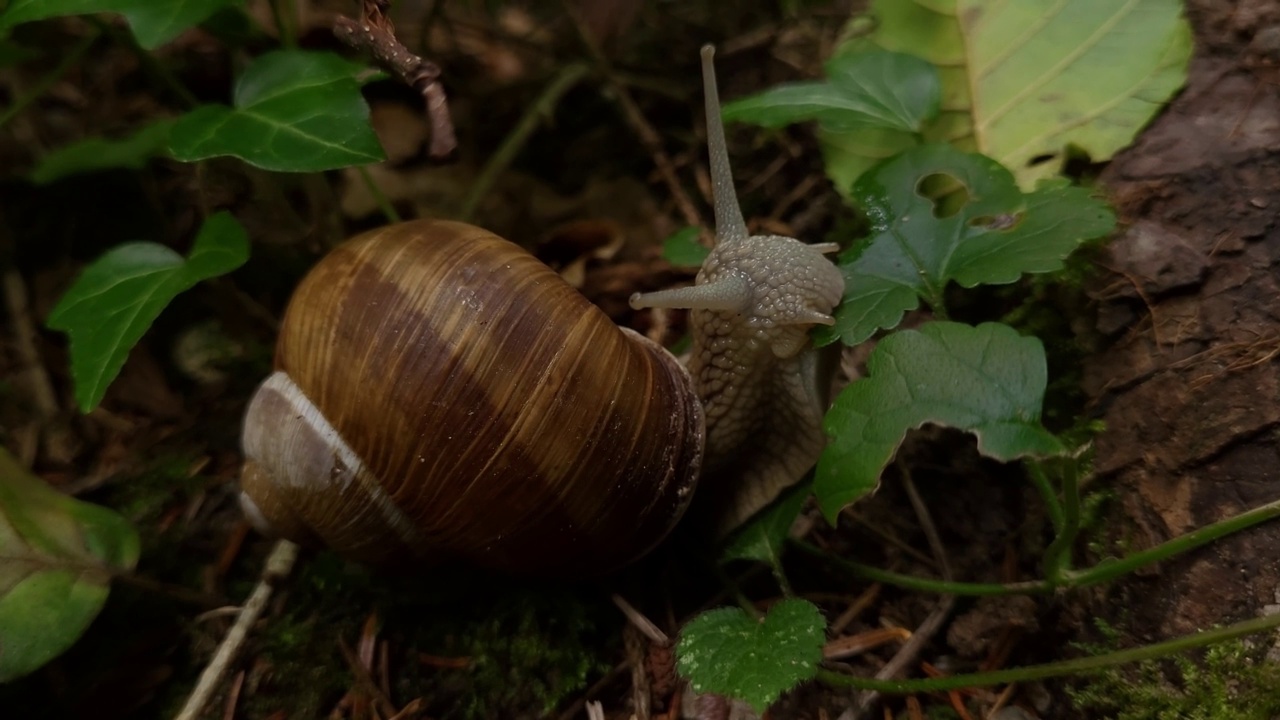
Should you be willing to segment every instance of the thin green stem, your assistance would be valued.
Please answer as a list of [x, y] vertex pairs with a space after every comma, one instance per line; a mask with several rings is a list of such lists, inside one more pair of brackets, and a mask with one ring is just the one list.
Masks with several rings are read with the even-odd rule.
[[1155, 659], [1216, 643], [1280, 627], [1280, 613], [1241, 622], [1221, 628], [1197, 633], [1150, 645], [1094, 656], [1011, 669], [927, 679], [881, 680], [851, 676], [827, 670], [818, 670], [818, 679], [828, 684], [885, 693], [904, 694], [931, 692], [1023, 682], [1067, 675], [1094, 672], [1119, 665]]
[[927, 592], [968, 596], [990, 596], [1039, 593], [1051, 590], [1052, 586], [1046, 581], [1031, 581], [1016, 583], [976, 583], [927, 578], [890, 571], [830, 554], [815, 546], [800, 540], [790, 540], [791, 544], [800, 550], [846, 570], [853, 576], [902, 588]]
[[789, 598], [795, 596], [792, 588], [785, 574], [781, 562], [781, 557], [777, 554], [773, 554], [770, 560], [769, 564], [775, 579], [784, 596]]
[[1088, 569], [1065, 572], [1060, 582], [1039, 580], [1010, 583], [976, 583], [949, 581], [897, 573], [832, 555], [813, 545], [797, 540], [790, 540], [791, 544], [798, 549], [842, 568], [854, 576], [899, 587], [927, 592], [968, 596], [986, 596], [1045, 593], [1057, 590], [1084, 587], [1105, 582], [1150, 564], [1169, 559], [1179, 554], [1205, 545], [1215, 540], [1280, 516], [1280, 499], [1267, 504], [1185, 534], [1149, 549], [1122, 558], [1106, 560]]
[[295, 29], [296, 11], [291, 0], [270, 0], [270, 5], [281, 44], [286, 48], [292, 49], [297, 47], [297, 35]]
[[367, 166], [361, 165], [357, 169], [362, 179], [388, 223], [397, 223], [402, 220], [390, 200], [377, 184], [369, 172]]
[[23, 96], [15, 100], [11, 106], [0, 113], [0, 129], [4, 126], [46, 92], [62, 78], [84, 55], [101, 33], [92, 33], [84, 38], [76, 45], [64, 54], [62, 61], [51, 72], [40, 78], [38, 82]]
[[195, 96], [164, 63], [159, 62], [152, 53], [141, 46], [131, 32], [122, 31], [94, 16], [85, 16], [86, 21], [93, 25], [116, 41], [128, 46], [138, 57], [148, 73], [165, 85], [169, 90], [175, 94], [188, 109], [198, 106], [200, 102]]
[[584, 64], [577, 63], [566, 66], [552, 80], [528, 109], [514, 129], [510, 132], [480, 173], [463, 202], [459, 215], [460, 220], [469, 221], [500, 175], [512, 162], [544, 119], [551, 116], [561, 97], [588, 74], [589, 68]]
[[1033, 460], [1023, 463], [1029, 477], [1041, 496], [1046, 508], [1048, 515], [1056, 533], [1060, 533], [1064, 523], [1064, 517], [1061, 503], [1058, 498], [1058, 494], [1048, 477], [1042, 462], [1037, 460]]
[[763, 616], [757, 607], [741, 589], [735, 580], [726, 573], [715, 560], [709, 560], [713, 571], [723, 586], [745, 612], [756, 621], [761, 620]]
[[1102, 583], [1146, 565], [1161, 561], [1202, 546], [1210, 542], [1280, 516], [1280, 499], [1229, 518], [1187, 533], [1154, 547], [1117, 559], [1106, 560], [1088, 569], [1067, 573], [1067, 587], [1079, 587]]
[[1063, 497], [1061, 509], [1062, 513], [1062, 524], [1055, 538], [1045, 551], [1043, 557], [1043, 570], [1050, 581], [1056, 585], [1061, 584], [1071, 575], [1071, 555], [1080, 527], [1080, 502], [1077, 478], [1077, 466], [1073, 461], [1069, 461], [1061, 474]]

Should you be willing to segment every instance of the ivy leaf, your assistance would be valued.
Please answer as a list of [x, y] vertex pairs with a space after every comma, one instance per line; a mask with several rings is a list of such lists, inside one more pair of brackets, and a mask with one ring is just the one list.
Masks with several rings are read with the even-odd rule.
[[315, 172], [385, 160], [384, 152], [370, 124], [370, 113], [356, 77], [364, 68], [329, 52], [277, 51], [258, 57], [237, 80], [233, 99], [235, 107], [205, 105], [180, 118], [170, 133], [170, 150], [177, 159], [190, 162], [217, 156], [231, 155], [263, 169], [290, 172]]
[[818, 461], [814, 490], [823, 513], [832, 523], [841, 509], [877, 487], [880, 475], [910, 429], [933, 423], [974, 433], [981, 454], [1002, 461], [1028, 456], [1052, 456], [1064, 451], [1060, 442], [1039, 423], [1047, 375], [1043, 346], [1037, 338], [1020, 336], [1011, 326], [987, 322], [976, 327], [950, 322], [931, 322], [915, 330], [898, 331], [882, 339], [867, 359], [868, 376], [851, 383], [839, 395], [824, 419], [824, 430], [832, 439]]
[[[1034, 187], [1035, 180], [1057, 174], [1072, 147], [1081, 149], [1095, 162], [1106, 160], [1126, 145], [1184, 83], [1193, 40], [1180, 0], [1008, 0], [994, 4], [988, 0], [874, 0], [869, 13], [875, 18], [874, 29], [837, 52], [865, 52], [872, 48], [918, 54], [938, 68], [942, 89], [941, 112], [924, 132], [926, 142], [948, 142], [989, 155], [1013, 170], [1023, 188]], [[826, 138], [827, 164], [837, 187], [847, 188], [857, 176], [841, 169], [851, 159], [839, 152], [844, 139]]]
[[196, 238], [188, 259], [164, 246], [147, 242], [135, 242], [117, 246], [89, 265], [61, 299], [48, 317], [47, 324], [51, 329], [65, 331], [70, 337], [71, 370], [75, 383], [75, 396], [80, 409], [86, 413], [96, 407], [123, 365], [130, 350], [174, 297], [203, 280], [230, 272], [245, 262], [249, 253], [248, 239], [243, 228], [229, 213], [221, 212], [208, 218]]
[[166, 154], [171, 120], [160, 120], [144, 127], [129, 137], [116, 140], [101, 138], [89, 138], [55, 150], [42, 157], [30, 176], [30, 180], [37, 185], [46, 185], [69, 176], [116, 168], [142, 169], [151, 158]]
[[783, 496], [750, 520], [729, 538], [721, 555], [722, 562], [740, 559], [762, 561], [780, 568], [781, 555], [791, 528], [812, 491], [812, 483], [805, 482], [786, 491]]
[[108, 509], [78, 501], [53, 490], [23, 468], [7, 451], [0, 447], [0, 684], [35, 670], [70, 647], [99, 612], [107, 597], [111, 574], [132, 569], [139, 557], [139, 540], [136, 532], [123, 518]]
[[700, 267], [711, 250], [698, 242], [700, 232], [699, 228], [690, 226], [682, 229], [664, 240], [662, 257], [673, 265], [681, 267]]
[[746, 701], [761, 713], [784, 692], [801, 682], [815, 676], [825, 637], [825, 623], [818, 609], [806, 600], [791, 598], [775, 604], [762, 621], [756, 621], [739, 608], [723, 608], [706, 612], [692, 619], [684, 628], [676, 649], [678, 670], [698, 693], [714, 693]]
[[227, 7], [243, 5], [243, 0], [11, 0], [6, 10], [0, 14], [0, 32], [20, 23], [61, 16], [96, 13], [118, 13], [125, 17], [140, 45], [147, 50], [153, 49], [171, 40], [183, 31], [199, 24], [219, 10]]
[[[896, 327], [905, 311], [916, 308], [920, 297], [934, 307], [942, 307], [944, 287], [953, 280], [964, 286], [1014, 283], [1023, 273], [1042, 273], [1061, 269], [1063, 259], [1085, 240], [1105, 235], [1114, 228], [1114, 213], [1085, 190], [1060, 183], [1044, 185], [1032, 193], [1022, 194], [1010, 172], [988, 157], [962, 152], [946, 144], [915, 147], [861, 177], [852, 192], [869, 219], [871, 235], [844, 252], [839, 260], [846, 280], [846, 293], [833, 326], [817, 333], [818, 342], [826, 343], [838, 338], [849, 346], [864, 341], [878, 329]], [[945, 208], [948, 214], [940, 218], [934, 201], [920, 192], [921, 184], [943, 175], [963, 187], [962, 206]]]
[[823, 129], [835, 132], [863, 131], [868, 128], [881, 128], [918, 133], [926, 120], [938, 112], [940, 89], [937, 73], [929, 63], [915, 56], [896, 52], [871, 51], [834, 57], [825, 66], [826, 81], [787, 84], [726, 104], [722, 111], [725, 121], [737, 120], [772, 128], [815, 119]]

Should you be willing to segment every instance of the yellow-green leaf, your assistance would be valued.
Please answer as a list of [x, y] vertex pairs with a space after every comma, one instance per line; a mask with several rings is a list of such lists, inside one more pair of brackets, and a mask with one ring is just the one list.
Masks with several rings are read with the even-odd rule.
[[124, 519], [108, 509], [78, 501], [53, 490], [21, 466], [7, 451], [0, 447], [0, 683], [30, 673], [71, 646], [85, 630], [106, 601], [111, 575], [134, 568], [139, 552], [139, 541], [135, 531]]

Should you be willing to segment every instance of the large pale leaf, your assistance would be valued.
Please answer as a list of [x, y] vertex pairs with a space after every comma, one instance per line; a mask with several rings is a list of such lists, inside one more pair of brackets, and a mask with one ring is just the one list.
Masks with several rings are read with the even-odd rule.
[[[942, 86], [941, 113], [924, 131], [925, 141], [946, 141], [983, 152], [1011, 168], [1024, 188], [1032, 187], [1035, 180], [1058, 172], [1070, 148], [1079, 148], [1095, 161], [1104, 161], [1126, 145], [1183, 83], [1192, 47], [1190, 27], [1183, 17], [1181, 0], [874, 0], [870, 12], [877, 19], [872, 32], [848, 44], [842, 52], [864, 52], [870, 47], [917, 54], [937, 66]], [[869, 140], [827, 133], [823, 141], [833, 179], [839, 188], [847, 188], [866, 165], [862, 157]]]
[[[871, 234], [841, 255], [840, 264], [846, 280], [845, 298], [835, 314], [836, 324], [817, 333], [820, 343], [839, 338], [849, 346], [869, 338], [878, 329], [896, 327], [904, 312], [916, 308], [920, 297], [939, 310], [946, 285], [953, 280], [964, 286], [1013, 283], [1024, 273], [1040, 273], [1060, 269], [1062, 262], [1081, 242], [1107, 234], [1114, 226], [1114, 213], [1086, 190], [1061, 183], [1049, 184], [1024, 195], [1007, 169], [983, 155], [962, 152], [947, 144], [914, 147], [860, 177], [851, 194], [867, 215]], [[951, 198], [964, 204], [941, 213], [919, 188], [936, 176], [944, 176], [965, 190]]]
[[840, 393], [824, 420], [824, 428], [831, 440], [818, 462], [814, 490], [823, 513], [832, 523], [841, 509], [877, 487], [881, 473], [910, 429], [931, 423], [968, 431], [977, 436], [980, 453], [1005, 462], [1022, 456], [1046, 456], [1062, 452], [1061, 443], [1040, 424], [1040, 416], [1047, 375], [1043, 346], [1037, 338], [1020, 336], [1011, 326], [989, 322], [976, 327], [950, 322], [932, 322], [913, 330], [898, 331], [881, 340], [867, 360], [868, 375], [850, 384]]
[[172, 39], [181, 32], [200, 23], [222, 8], [242, 5], [244, 0], [12, 0], [5, 11], [0, 14], [0, 32], [19, 23], [59, 16], [96, 13], [119, 13], [125, 17], [140, 45], [148, 49], [152, 49]]
[[82, 411], [88, 412], [100, 402], [108, 386], [120, 371], [130, 350], [174, 297], [202, 280], [229, 272], [247, 261], [249, 250], [245, 229], [229, 214], [222, 212], [209, 217], [201, 229], [187, 259], [163, 245], [145, 242], [128, 243], [112, 249], [88, 266], [50, 313], [47, 323], [50, 328], [67, 332], [70, 338], [71, 367], [77, 401]]
[[814, 676], [822, 656], [821, 648], [825, 639], [825, 623], [818, 609], [806, 600], [791, 598], [775, 604], [762, 621], [755, 621], [740, 608], [723, 608], [702, 613], [685, 625], [676, 649], [678, 669], [696, 692], [718, 694], [743, 700], [762, 712], [785, 691]]
[[139, 539], [129, 524], [113, 512], [60, 494], [26, 471], [6, 450], [0, 447], [0, 683], [30, 673], [71, 646], [98, 613], [106, 599], [112, 574], [134, 568], [139, 552]]
[[228, 154], [270, 171], [314, 172], [380, 161], [386, 157], [370, 123], [369, 112], [356, 77], [364, 68], [329, 52], [277, 51], [257, 58], [237, 81], [234, 93], [234, 109], [223, 106], [202, 106], [179, 119], [170, 133], [170, 150], [177, 159], [189, 162]]

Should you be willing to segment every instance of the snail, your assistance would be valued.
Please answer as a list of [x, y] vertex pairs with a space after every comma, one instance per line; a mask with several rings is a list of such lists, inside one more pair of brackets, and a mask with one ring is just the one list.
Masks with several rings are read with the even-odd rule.
[[245, 413], [240, 501], [248, 518], [263, 531], [376, 564], [460, 558], [501, 571], [556, 574], [608, 572], [640, 557], [662, 540], [683, 515], [699, 482], [711, 493], [709, 523], [722, 533], [761, 508], [810, 469], [826, 441], [820, 425], [826, 401], [821, 357], [807, 338], [812, 325], [833, 323], [831, 313], [843, 294], [843, 275], [823, 255], [836, 249], [779, 236], [750, 236], [734, 194], [709, 47], [702, 50], [717, 239], [693, 286], [632, 296], [632, 307], [689, 308], [693, 344], [688, 369], [662, 347], [612, 322], [559, 276], [519, 247], [478, 228], [454, 222], [420, 219], [370, 231], [340, 245], [317, 264], [294, 291], [283, 320], [273, 372], [256, 390]]

